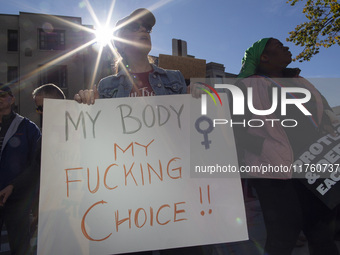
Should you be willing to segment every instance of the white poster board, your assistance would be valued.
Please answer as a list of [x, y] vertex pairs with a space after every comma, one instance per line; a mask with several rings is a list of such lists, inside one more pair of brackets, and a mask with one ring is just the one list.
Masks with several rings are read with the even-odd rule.
[[[242, 191], [239, 178], [212, 178], [201, 175], [196, 177], [190, 173], [192, 167], [191, 154], [200, 154], [199, 159], [209, 158], [213, 155], [214, 163], [238, 165], [233, 141], [232, 134], [223, 134], [216, 130], [208, 136], [212, 141], [210, 150], [189, 141], [203, 138], [202, 134], [193, 131], [192, 127], [200, 112], [200, 99], [194, 99], [189, 95], [173, 95], [142, 98], [103, 99], [90, 106], [80, 104], [70, 100], [45, 100], [44, 105], [43, 134], [38, 237], [38, 254], [116, 254], [135, 251], [156, 250], [169, 248], [238, 241], [248, 239]], [[228, 145], [222, 138], [228, 136]], [[219, 142], [218, 146], [211, 146], [216, 144], [214, 137]], [[196, 146], [195, 150], [191, 150], [191, 146]]]

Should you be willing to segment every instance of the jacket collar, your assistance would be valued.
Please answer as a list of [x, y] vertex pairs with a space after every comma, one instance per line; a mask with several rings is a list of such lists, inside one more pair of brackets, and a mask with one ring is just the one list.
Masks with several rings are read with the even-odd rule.
[[8, 123], [7, 124], [12, 122], [12, 121], [15, 117], [16, 116], [14, 112], [12, 111], [7, 115], [3, 115], [2, 118], [2, 123], [4, 124]]
[[[151, 64], [151, 65], [153, 69], [152, 73], [155, 74], [157, 73], [163, 75], [161, 74], [166, 74], [166, 70], [157, 66], [153, 64]], [[129, 74], [129, 73], [125, 68], [121, 70], [120, 69], [120, 73], [119, 71], [116, 76], [119, 77], [124, 76], [128, 76]]]

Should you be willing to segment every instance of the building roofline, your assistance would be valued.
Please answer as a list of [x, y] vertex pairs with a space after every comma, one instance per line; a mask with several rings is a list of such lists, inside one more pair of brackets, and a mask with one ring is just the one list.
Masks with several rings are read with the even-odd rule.
[[71, 16], [61, 15], [49, 14], [43, 13], [39, 13], [23, 12], [19, 11], [19, 15], [22, 14], [38, 15], [51, 16], [61, 17], [70, 18], [75, 18], [82, 19], [81, 17]]
[[0, 13], [0, 15], [7, 16], [20, 16], [17, 14], [10, 14]]

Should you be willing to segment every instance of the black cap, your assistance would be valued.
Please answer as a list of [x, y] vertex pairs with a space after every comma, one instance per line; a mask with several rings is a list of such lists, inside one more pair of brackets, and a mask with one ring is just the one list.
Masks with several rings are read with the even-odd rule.
[[131, 14], [117, 21], [116, 26], [117, 27], [121, 25], [123, 26], [121, 27], [119, 27], [118, 30], [126, 25], [131, 22], [135, 20], [142, 20], [153, 27], [155, 25], [156, 21], [155, 16], [148, 10], [144, 8], [140, 8], [135, 10], [131, 13]]
[[0, 83], [0, 90], [6, 92], [11, 96], [13, 96], [11, 89], [8, 85], [4, 85]]

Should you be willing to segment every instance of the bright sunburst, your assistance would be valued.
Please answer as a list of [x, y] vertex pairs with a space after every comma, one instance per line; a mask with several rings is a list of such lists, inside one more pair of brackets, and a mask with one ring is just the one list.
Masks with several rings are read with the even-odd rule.
[[[111, 5], [108, 12], [108, 16], [106, 20], [106, 24], [102, 24], [99, 20], [92, 7], [89, 0], [83, 0], [82, 4], [86, 7], [95, 23], [97, 29], [91, 29], [87, 27], [76, 24], [56, 16], [54, 18], [71, 26], [84, 31], [90, 33], [94, 34], [94, 38], [87, 42], [77, 48], [73, 49], [41, 66], [30, 73], [21, 78], [22, 81], [36, 75], [41, 71], [64, 60], [69, 57], [77, 53], [94, 44], [98, 44], [99, 48], [97, 52], [98, 52], [96, 63], [90, 84], [93, 84], [99, 64], [104, 47], [108, 47], [115, 56], [118, 57], [113, 45], [113, 39], [116, 40], [123, 41], [126, 43], [132, 43], [125, 40], [113, 36], [114, 32], [114, 28], [110, 27], [110, 23], [112, 15], [116, 0], [112, 0]], [[174, 0], [162, 0], [151, 6], [146, 8], [152, 11]]]
[[99, 27], [95, 32], [96, 40], [98, 43], [99, 44], [104, 47], [105, 46], [111, 43], [113, 39], [113, 29], [112, 29], [108, 27]]

